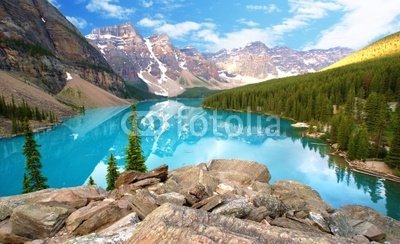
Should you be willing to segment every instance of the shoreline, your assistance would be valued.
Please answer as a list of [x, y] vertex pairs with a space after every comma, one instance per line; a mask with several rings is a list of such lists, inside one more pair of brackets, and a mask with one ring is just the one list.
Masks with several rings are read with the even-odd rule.
[[333, 152], [328, 154], [338, 156], [344, 159], [350, 169], [355, 172], [368, 175], [387, 180], [398, 183], [400, 183], [400, 177], [394, 175], [392, 169], [383, 161], [371, 160], [367, 160], [364, 162], [360, 160], [356, 160], [352, 161], [347, 158], [347, 153], [343, 151], [338, 150], [334, 145], [325, 140], [320, 139], [320, 136], [325, 133], [311, 133], [306, 132], [302, 135], [308, 137], [315, 139], [321, 140], [328, 143]]

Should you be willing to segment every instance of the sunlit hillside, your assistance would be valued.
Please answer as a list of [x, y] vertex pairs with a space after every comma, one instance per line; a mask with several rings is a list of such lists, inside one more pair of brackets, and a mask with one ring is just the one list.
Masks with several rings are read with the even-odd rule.
[[400, 53], [400, 32], [398, 32], [393, 34], [379, 40], [356, 52], [324, 69], [325, 70], [339, 67], [372, 59], [386, 56], [398, 53]]

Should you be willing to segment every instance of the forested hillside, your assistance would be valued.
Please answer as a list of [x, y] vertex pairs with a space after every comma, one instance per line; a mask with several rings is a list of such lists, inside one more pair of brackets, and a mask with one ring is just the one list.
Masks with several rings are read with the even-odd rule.
[[354, 63], [359, 62], [370, 60], [375, 58], [379, 58], [383, 56], [392, 55], [400, 52], [400, 32], [398, 32], [381, 39], [354, 53], [331, 65], [324, 69], [325, 70], [340, 67]]
[[[389, 106], [390, 102], [398, 102], [400, 98], [400, 56], [399, 54], [354, 64], [322, 72], [275, 80], [226, 91], [207, 97], [203, 102], [203, 106], [217, 109], [240, 110], [252, 109], [250, 111], [277, 115], [301, 121], [311, 122], [312, 126], [309, 128], [321, 130], [326, 127], [331, 129], [324, 135], [334, 143], [338, 143], [340, 149], [349, 151], [349, 157], [363, 159], [368, 157], [381, 158], [386, 156], [385, 146], [390, 146], [391, 142], [396, 140], [396, 136], [392, 137], [397, 123], [395, 113], [390, 113]], [[394, 166], [400, 166], [400, 152], [398, 158], [390, 162]], [[371, 145], [368, 141], [374, 141]]]

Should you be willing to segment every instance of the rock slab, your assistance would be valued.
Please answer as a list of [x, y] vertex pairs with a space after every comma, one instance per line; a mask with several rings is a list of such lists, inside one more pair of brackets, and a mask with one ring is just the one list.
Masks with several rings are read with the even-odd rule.
[[297, 231], [288, 231], [284, 229], [271, 226], [267, 228], [263, 224], [215, 214], [186, 207], [174, 205], [168, 203], [161, 206], [150, 214], [140, 225], [127, 243], [230, 243], [328, 243], [352, 243], [349, 239], [322, 234], [314, 233], [308, 233]]
[[46, 206], [39, 204], [33, 204], [31, 205], [22, 205], [14, 209], [10, 219], [12, 233], [24, 237], [32, 239], [41, 239], [53, 236], [63, 227], [65, 221], [69, 214], [69, 209], [61, 207], [56, 207]]

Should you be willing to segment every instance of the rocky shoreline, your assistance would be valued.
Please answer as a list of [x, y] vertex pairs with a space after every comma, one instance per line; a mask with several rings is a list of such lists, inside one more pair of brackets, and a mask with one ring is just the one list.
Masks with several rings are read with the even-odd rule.
[[304, 184], [292, 181], [277, 181], [272, 185], [268, 183], [271, 177], [267, 168], [259, 163], [248, 161], [219, 159], [193, 166], [189, 166], [169, 171], [166, 164], [146, 173], [131, 171], [125, 172], [117, 180], [115, 190], [107, 192], [97, 186], [87, 186], [59, 189], [49, 189], [28, 194], [0, 198], [0, 243], [186, 243], [324, 243], [368, 243], [373, 242], [400, 243], [400, 222], [379, 213], [367, 207], [356, 205], [348, 205], [335, 209], [325, 202], [316, 191]]
[[[391, 172], [385, 172], [374, 167], [370, 167], [367, 163], [356, 160], [352, 161], [347, 158], [347, 154], [343, 151], [339, 151], [336, 144], [330, 144], [331, 149], [335, 150], [335, 152], [329, 154], [339, 156], [345, 160], [345, 161], [349, 166], [349, 167], [352, 171], [373, 176], [384, 179], [399, 183], [400, 183], [400, 177], [396, 176]], [[310, 133], [306, 132], [304, 136], [320, 140], [319, 137], [325, 133]]]

